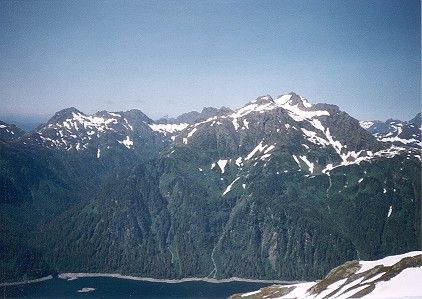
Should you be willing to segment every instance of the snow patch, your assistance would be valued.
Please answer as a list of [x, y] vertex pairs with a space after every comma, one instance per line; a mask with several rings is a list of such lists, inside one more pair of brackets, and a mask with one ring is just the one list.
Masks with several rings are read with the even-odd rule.
[[422, 267], [415, 267], [413, 268], [407, 268], [402, 271], [397, 275], [393, 277], [387, 281], [381, 281], [375, 284], [375, 288], [372, 292], [365, 296], [365, 298], [403, 298], [407, 297], [422, 298], [422, 286], [421, 282], [422, 272]]
[[287, 95], [283, 95], [279, 97], [274, 100], [275, 103], [281, 106], [284, 105], [286, 105], [290, 100], [292, 96], [293, 95], [288, 94]]
[[263, 145], [263, 141], [261, 141], [247, 156], [245, 159], [246, 160], [248, 160], [252, 158], [257, 152], [261, 152], [265, 150], [264, 149], [268, 146], [267, 145]]
[[386, 272], [381, 272], [383, 273], [380, 273], [369, 279], [363, 281], [366, 283], [368, 283], [376, 280], [383, 276], [385, 273]]
[[239, 177], [237, 177], [233, 182], [228, 185], [226, 189], [223, 193], [223, 196], [229, 192], [231, 191], [232, 187], [237, 180], [239, 180]]
[[131, 148], [133, 145], [133, 140], [131, 140], [129, 136], [126, 136], [126, 139], [125, 139], [121, 141], [117, 141], [121, 144], [122, 144], [129, 149], [131, 149]]
[[276, 147], [273, 145], [268, 146], [264, 151], [264, 154], [266, 154], [274, 149]]
[[409, 144], [413, 143], [418, 145], [422, 147], [422, 143], [420, 140], [412, 138], [410, 139], [404, 139], [397, 136], [393, 137], [383, 138], [384, 137], [378, 138], [379, 141], [386, 142], [393, 142], [391, 143], [398, 142], [404, 144]]
[[85, 293], [94, 291], [97, 289], [89, 287], [85, 287], [81, 289], [76, 292], [82, 293]]
[[217, 164], [220, 168], [222, 173], [226, 172], [225, 171], [225, 167], [228, 161], [229, 160], [225, 160], [219, 159], [221, 160], [217, 161]]
[[305, 138], [309, 141], [313, 143], [318, 145], [322, 145], [324, 147], [330, 144], [329, 142], [321, 137], [318, 136], [316, 132], [307, 130], [308, 129], [301, 128], [302, 131], [306, 137]]
[[237, 131], [239, 127], [239, 125], [237, 121], [237, 118], [233, 118], [232, 122], [235, 129]]
[[187, 138], [190, 138], [197, 130], [197, 128], [194, 128], [188, 133]]
[[[278, 106], [288, 111], [289, 116], [298, 122], [310, 119], [321, 116], [328, 116], [330, 115], [328, 111], [320, 110], [304, 110], [298, 107], [299, 104], [292, 105], [294, 104], [291, 101], [292, 95], [284, 95], [274, 100], [274, 101]], [[305, 108], [308, 109], [312, 107], [309, 103], [305, 104], [305, 102], [302, 98], [302, 103]]]
[[393, 210], [391, 205], [389, 208], [389, 209], [387, 217], [388, 219], [391, 215]]
[[[226, 117], [233, 118], [232, 122], [236, 130], [239, 128], [238, 119], [244, 117], [249, 114], [254, 112], [263, 113], [263, 112], [275, 109], [277, 107], [273, 102], [269, 102], [264, 104], [256, 104], [256, 102], [251, 102], [251, 103], [237, 110], [233, 113]], [[242, 123], [248, 128], [248, 122], [243, 121], [245, 122]]]
[[378, 265], [391, 266], [395, 264], [405, 257], [411, 257], [416, 256], [422, 254], [422, 252], [420, 251], [413, 251], [406, 253], [402, 254], [393, 256], [388, 256], [382, 259], [373, 261], [360, 261], [360, 265], [362, 266], [355, 274], [362, 273], [371, 269]]
[[285, 295], [281, 297], [279, 297], [279, 299], [296, 298], [306, 298], [307, 292], [307, 291], [317, 283], [314, 282], [305, 282], [307, 283], [303, 283], [292, 285], [288, 285], [288, 287], [294, 287], [294, 289], [292, 291]]
[[244, 118], [243, 123], [244, 127], [247, 129], [249, 129], [249, 122], [245, 119]]
[[293, 158], [298, 165], [300, 167], [301, 167], [300, 163], [297, 157], [295, 156], [297, 155], [292, 155]]
[[169, 133], [173, 134], [174, 133], [181, 131], [188, 127], [190, 125], [187, 123], [181, 123], [179, 124], [149, 124], [148, 126], [154, 131], [159, 132], [164, 134]]
[[195, 128], [192, 129], [187, 135], [187, 137], [183, 138], [183, 143], [186, 144], [188, 143], [188, 139], [193, 136], [193, 135], [197, 130], [196, 126]]
[[345, 283], [347, 279], [346, 278], [337, 281], [327, 286], [327, 288], [319, 294], [318, 295], [316, 298], [323, 298], [325, 297], [334, 291], [338, 289]]
[[367, 130], [368, 129], [375, 123], [371, 121], [359, 121], [359, 125], [363, 128]]
[[241, 295], [241, 297], [245, 297], [255, 295], [260, 293], [262, 291], [260, 290], [256, 291], [255, 291], [247, 293]]

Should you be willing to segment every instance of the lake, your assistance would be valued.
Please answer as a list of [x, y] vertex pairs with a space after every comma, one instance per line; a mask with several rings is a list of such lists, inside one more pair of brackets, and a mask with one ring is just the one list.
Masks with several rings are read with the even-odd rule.
[[272, 284], [273, 283], [235, 281], [218, 283], [214, 283], [202, 281], [190, 281], [175, 283], [153, 282], [132, 280], [109, 277], [87, 277], [70, 280], [55, 278], [40, 282], [10, 286], [2, 286], [0, 294], [1, 298], [14, 298], [18, 297], [29, 298], [128, 298], [226, 298], [233, 294], [253, 291]]

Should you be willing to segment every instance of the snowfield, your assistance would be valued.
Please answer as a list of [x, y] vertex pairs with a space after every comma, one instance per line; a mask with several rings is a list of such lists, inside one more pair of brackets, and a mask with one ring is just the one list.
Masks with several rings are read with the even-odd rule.
[[[322, 281], [301, 283], [292, 285], [285, 285], [273, 286], [240, 295], [234, 295], [230, 298], [281, 298], [285, 299], [290, 298], [310, 298], [314, 299], [331, 298], [351, 298], [355, 297], [366, 298], [422, 298], [422, 251], [413, 251], [401, 255], [389, 256], [379, 260], [369, 261], [350, 262], [332, 270]], [[338, 273], [347, 273], [345, 276]]]

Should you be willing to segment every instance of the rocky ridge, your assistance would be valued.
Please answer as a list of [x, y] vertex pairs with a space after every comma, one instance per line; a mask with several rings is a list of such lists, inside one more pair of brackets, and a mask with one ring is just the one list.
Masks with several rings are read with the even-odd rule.
[[370, 261], [350, 261], [330, 271], [327, 276], [320, 281], [302, 283], [291, 285], [276, 285], [264, 288], [253, 292], [231, 296], [230, 299], [250, 298], [248, 299], [269, 298], [279, 299], [288, 298], [387, 298], [419, 297], [422, 296], [422, 287], [419, 281], [422, 276], [422, 251], [416, 251], [400, 255], [386, 257], [380, 260]]

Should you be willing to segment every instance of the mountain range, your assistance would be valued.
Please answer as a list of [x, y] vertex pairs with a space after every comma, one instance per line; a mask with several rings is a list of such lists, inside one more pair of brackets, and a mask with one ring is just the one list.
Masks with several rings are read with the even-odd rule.
[[408, 121], [402, 121], [398, 120], [390, 119], [385, 122], [377, 121], [361, 121], [360, 123], [362, 127], [366, 129], [372, 134], [380, 141], [385, 142], [390, 142], [394, 144], [399, 146], [404, 145], [420, 148], [422, 147], [421, 138], [421, 113], [418, 113], [414, 118]]
[[0, 122], [0, 218], [2, 222], [0, 240], [0, 281], [24, 280], [54, 273], [73, 272], [102, 272], [162, 278], [203, 277], [220, 278], [235, 277], [286, 280], [320, 279], [331, 269], [349, 260], [378, 258], [420, 249], [421, 239], [421, 170], [420, 113], [411, 121], [360, 122], [332, 104], [313, 104], [293, 92], [273, 98], [268, 95], [259, 97], [238, 109], [212, 108], [154, 121], [140, 111], [112, 112], [102, 111], [92, 115], [85, 114], [75, 108], [60, 110], [46, 123], [27, 133], [12, 125]]

